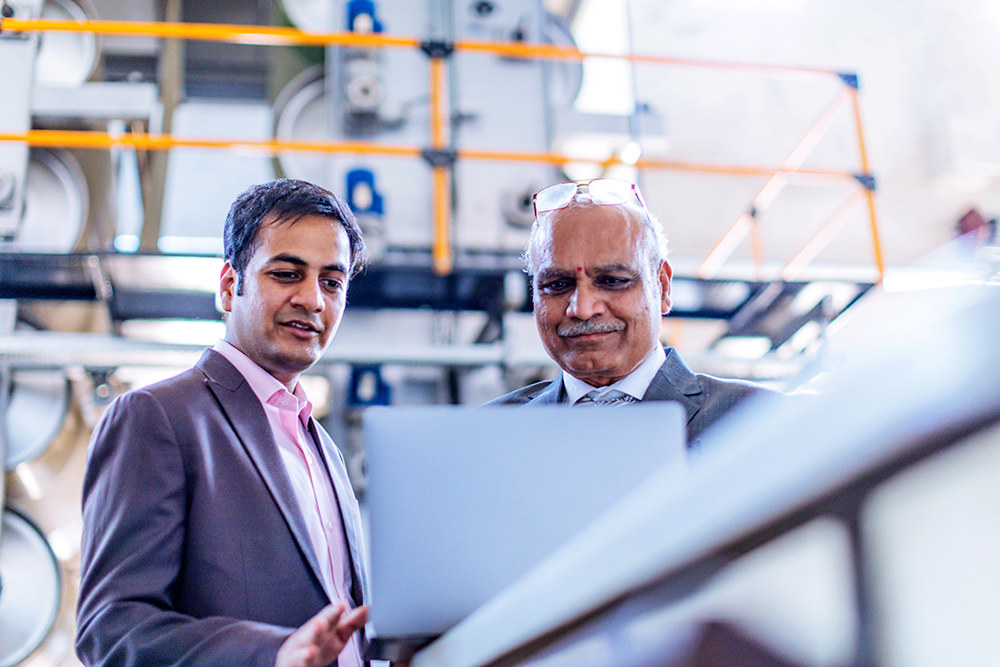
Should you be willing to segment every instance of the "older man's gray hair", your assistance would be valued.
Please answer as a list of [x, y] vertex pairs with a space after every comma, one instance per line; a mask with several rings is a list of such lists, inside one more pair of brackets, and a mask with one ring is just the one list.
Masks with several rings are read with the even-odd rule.
[[[650, 270], [655, 272], [663, 261], [667, 260], [668, 250], [667, 238], [661, 223], [651, 212], [633, 203], [612, 205], [626, 208], [635, 219], [643, 223], [646, 232], [643, 237]], [[564, 207], [545, 212], [536, 218], [532, 225], [526, 249], [522, 255], [526, 272], [533, 277], [537, 268], [539, 245], [542, 239], [542, 233], [545, 229], [551, 216], [556, 213], [572, 212], [592, 207], [609, 205], [593, 203], [587, 194], [579, 191], [572, 201]]]

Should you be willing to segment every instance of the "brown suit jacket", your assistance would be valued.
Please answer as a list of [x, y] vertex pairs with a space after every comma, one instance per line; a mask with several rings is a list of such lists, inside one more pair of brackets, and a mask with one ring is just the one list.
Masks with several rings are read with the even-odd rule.
[[[87, 665], [272, 665], [281, 642], [296, 628], [329, 603], [307, 529], [260, 402], [242, 376], [222, 355], [208, 349], [194, 368], [166, 381], [121, 396], [106, 412], [92, 437], [83, 494], [82, 578], [77, 614], [77, 653]], [[309, 429], [327, 456], [352, 562], [354, 604], [367, 602], [360, 516], [341, 455], [323, 428], [313, 420]]]

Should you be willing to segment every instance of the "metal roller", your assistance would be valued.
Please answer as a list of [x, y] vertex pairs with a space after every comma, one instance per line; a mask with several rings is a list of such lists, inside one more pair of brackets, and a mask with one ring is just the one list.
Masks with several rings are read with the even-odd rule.
[[[298, 152], [285, 152], [277, 155], [277, 167], [280, 174], [292, 178], [300, 178], [321, 184], [345, 195], [358, 216], [370, 257], [378, 259], [387, 241], [387, 232], [380, 215], [368, 214], [363, 209], [381, 195], [363, 184], [355, 189], [350, 189], [351, 178], [349, 172], [356, 167], [365, 167], [373, 177], [377, 171], [382, 178], [391, 173], [396, 179], [401, 174], [415, 174], [410, 178], [402, 177], [404, 182], [426, 177], [424, 164], [414, 161], [399, 161], [392, 158], [360, 158], [351, 154], [334, 158], [320, 153]], [[324, 65], [316, 65], [303, 70], [286, 84], [273, 103], [273, 133], [276, 138], [286, 140], [327, 141], [334, 137], [343, 137], [342, 133], [334, 128], [334, 121], [330, 116], [331, 101], [324, 72]], [[402, 192], [401, 198], [409, 196], [404, 187], [394, 188], [393, 193]], [[429, 188], [425, 187], [422, 194], [414, 192], [415, 196], [428, 197]], [[362, 204], [362, 210], [357, 209], [357, 204]], [[429, 211], [429, 201], [424, 207]]]
[[[7, 505], [24, 517], [30, 517], [32, 525], [45, 536], [46, 549], [55, 557], [61, 584], [53, 619], [41, 642], [33, 644], [31, 657], [19, 664], [25, 667], [78, 666], [73, 650], [75, 631], [74, 611], [78, 595], [82, 522], [80, 500], [90, 434], [102, 410], [120, 391], [116, 383], [100, 376], [96, 382], [89, 374], [74, 372], [20, 370], [13, 375], [8, 406], [8, 439], [15, 448], [8, 459], [7, 488]], [[0, 646], [3, 646], [6, 618], [2, 613], [4, 600], [0, 599]], [[29, 437], [22, 430], [31, 428], [31, 414], [39, 433]], [[4, 548], [6, 535], [0, 535], [0, 552]], [[3, 662], [5, 653], [0, 653], [0, 667], [9, 663]], [[22, 615], [31, 609], [19, 610]]]
[[77, 160], [67, 151], [59, 149], [31, 149], [25, 182], [24, 211], [13, 240], [0, 243], [0, 251], [18, 251], [64, 253], [74, 251], [84, 232], [89, 210], [89, 193], [86, 177]]
[[104, 406], [120, 392], [108, 382], [95, 386], [88, 375], [82, 374], [71, 379], [62, 371], [19, 371], [14, 372], [6, 416], [7, 456], [7, 502], [27, 512], [44, 529], [61, 560], [71, 562], [78, 556], [82, 523], [79, 500], [86, 467], [86, 452], [91, 432]]
[[[324, 65], [315, 65], [300, 72], [283, 87], [273, 105], [274, 126], [273, 130], [275, 138], [285, 140], [295, 139], [320, 141], [329, 140], [328, 102], [325, 95]], [[312, 178], [325, 173], [329, 158], [319, 153], [287, 152], [278, 155], [277, 159], [282, 173], [293, 178]]]
[[331, 29], [333, 8], [339, 5], [328, 0], [283, 0], [281, 4], [286, 14], [293, 25], [299, 29], [305, 31], [321, 32]]
[[[43, 86], [66, 87], [75, 87], [87, 81], [96, 67], [99, 50], [98, 38], [92, 33], [49, 32], [43, 35], [40, 40], [35, 72], [36, 83]], [[83, 21], [97, 19], [96, 12], [88, 0], [45, 0], [39, 17], [46, 19]]]
[[18, 512], [8, 508], [3, 511], [0, 527], [0, 619], [0, 667], [6, 667], [21, 664], [41, 646], [52, 629], [59, 614], [62, 586], [59, 563], [44, 536], [37, 527]]
[[15, 372], [12, 378], [4, 423], [6, 439], [5, 470], [12, 471], [20, 464], [40, 456], [52, 442], [63, 426], [69, 405], [70, 388], [65, 374], [60, 371], [30, 371], [24, 370]]

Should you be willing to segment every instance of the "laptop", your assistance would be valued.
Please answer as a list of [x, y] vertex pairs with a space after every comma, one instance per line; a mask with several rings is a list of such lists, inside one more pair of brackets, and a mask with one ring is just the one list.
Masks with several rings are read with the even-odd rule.
[[544, 559], [662, 466], [686, 466], [685, 413], [680, 403], [650, 402], [615, 408], [554, 406], [508, 407], [437, 406], [370, 408], [362, 415], [368, 479], [364, 500], [368, 521], [371, 564], [371, 624], [376, 636], [368, 657], [402, 661], [454, 625]]

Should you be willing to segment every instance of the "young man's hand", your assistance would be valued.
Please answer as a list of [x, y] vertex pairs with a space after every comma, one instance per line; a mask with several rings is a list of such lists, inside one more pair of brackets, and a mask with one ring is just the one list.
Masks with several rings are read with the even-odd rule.
[[345, 614], [343, 603], [336, 603], [326, 607], [296, 630], [281, 646], [276, 656], [275, 667], [322, 667], [334, 662], [349, 640], [353, 633], [364, 626], [368, 617], [368, 605], [362, 605]]

